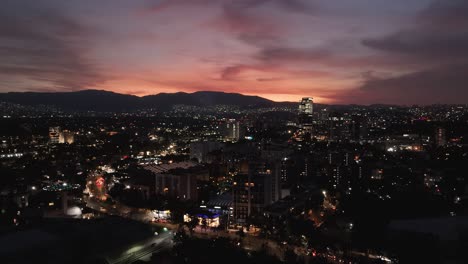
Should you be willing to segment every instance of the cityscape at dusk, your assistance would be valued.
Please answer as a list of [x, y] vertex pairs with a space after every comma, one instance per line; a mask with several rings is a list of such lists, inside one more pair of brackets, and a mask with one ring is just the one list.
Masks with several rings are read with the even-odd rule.
[[352, 0], [345, 1], [299, 0], [1, 0], [0, 9], [0, 264], [58, 263], [125, 264], [135, 263], [162, 264], [361, 264], [468, 264], [468, 31], [468, 0]]

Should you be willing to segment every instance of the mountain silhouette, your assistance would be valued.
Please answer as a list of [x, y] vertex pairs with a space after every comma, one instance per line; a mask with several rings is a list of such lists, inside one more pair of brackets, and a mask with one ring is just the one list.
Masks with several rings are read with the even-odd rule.
[[141, 97], [100, 90], [84, 90], [73, 92], [16, 92], [0, 93], [0, 101], [24, 105], [33, 106], [42, 105], [53, 106], [65, 111], [86, 111], [109, 112], [129, 112], [152, 108], [161, 111], [171, 110], [174, 105], [187, 105], [205, 107], [219, 105], [229, 105], [243, 107], [266, 107], [275, 105], [276, 103], [270, 100], [257, 96], [249, 96], [235, 93], [231, 93], [204, 91], [189, 93], [177, 92], [179, 93], [163, 93]]

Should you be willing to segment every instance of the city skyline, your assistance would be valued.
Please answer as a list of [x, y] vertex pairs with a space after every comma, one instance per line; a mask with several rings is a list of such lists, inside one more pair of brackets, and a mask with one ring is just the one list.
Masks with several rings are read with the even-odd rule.
[[468, 73], [467, 48], [468, 3], [462, 0], [450, 1], [431, 0], [405, 1], [373, 1], [363, 0], [348, 2], [285, 0], [248, 0], [230, 1], [224, 0], [162, 1], [64, 1], [55, 0], [29, 1], [5, 1], [0, 12], [0, 54], [3, 58], [0, 64], [0, 92], [63, 92], [96, 89], [140, 96], [161, 93], [215, 91], [256, 95], [276, 101], [296, 101], [303, 97], [313, 96], [316, 103], [335, 104], [407, 104], [466, 103], [468, 99], [465, 77]]
[[308, 0], [2, 0], [0, 6], [0, 256], [2, 263], [146, 264], [251, 264], [258, 263], [281, 264], [459, 264], [468, 263], [468, 139], [468, 0], [356, 0], [350, 1]]

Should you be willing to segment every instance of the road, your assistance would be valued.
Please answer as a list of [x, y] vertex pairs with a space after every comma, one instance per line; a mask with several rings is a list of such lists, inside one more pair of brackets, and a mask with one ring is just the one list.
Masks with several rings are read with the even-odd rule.
[[119, 251], [122, 252], [118, 255], [113, 257], [106, 257], [106, 261], [110, 264], [127, 264], [132, 263], [138, 260], [143, 260], [149, 258], [153, 254], [165, 250], [171, 249], [173, 245], [173, 234], [171, 231], [167, 231], [146, 240], [141, 241], [126, 248]]
[[[142, 260], [150, 258], [153, 253], [156, 253], [166, 249], [171, 249], [173, 245], [173, 238], [174, 236], [172, 231], [164, 231], [159, 234], [116, 251], [115, 254], [105, 257], [106, 261], [110, 264], [127, 264], [132, 263], [138, 260]], [[113, 205], [104, 203], [99, 201], [85, 197], [86, 206], [92, 209], [105, 214], [118, 216], [148, 223], [149, 219], [152, 219], [150, 210], [134, 209], [119, 203], [114, 203]]]

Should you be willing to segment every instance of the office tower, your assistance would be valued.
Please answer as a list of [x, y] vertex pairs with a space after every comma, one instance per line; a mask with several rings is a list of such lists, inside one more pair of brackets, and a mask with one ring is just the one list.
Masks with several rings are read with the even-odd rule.
[[229, 119], [228, 121], [221, 126], [221, 135], [222, 133], [224, 139], [230, 141], [236, 141], [240, 139], [240, 122], [233, 119]]
[[190, 143], [190, 158], [193, 159], [197, 159], [198, 161], [199, 162], [204, 163], [208, 161], [208, 157], [209, 153], [213, 152], [213, 151], [221, 149], [223, 147], [223, 143], [216, 142], [212, 141], [206, 141], [204, 142], [194, 142]]
[[313, 113], [313, 98], [309, 97], [303, 97], [301, 101], [299, 107], [299, 114], [304, 115], [312, 115]]
[[172, 174], [166, 173], [155, 173], [154, 176], [154, 192], [160, 195], [164, 195], [184, 200], [197, 200], [197, 192], [196, 175], [189, 173]]
[[446, 137], [446, 132], [445, 128], [439, 127], [436, 129], [435, 138], [435, 143], [437, 147], [441, 147], [446, 145], [447, 142]]
[[312, 134], [313, 124], [313, 101], [311, 97], [303, 97], [299, 105], [299, 125], [301, 129], [303, 134], [306, 135], [306, 134], [310, 135]]
[[350, 128], [351, 137], [350, 139], [357, 141], [365, 139], [368, 137], [368, 129], [366, 119], [360, 116], [352, 116], [350, 123], [351, 127]]
[[285, 158], [281, 160], [280, 166], [280, 174], [281, 182], [283, 183], [287, 183], [288, 181], [288, 160], [289, 159]]
[[254, 214], [262, 213], [265, 207], [279, 200], [281, 192], [280, 191], [280, 164], [276, 164], [271, 166], [262, 162], [250, 162], [249, 165], [248, 173], [239, 173], [234, 177], [233, 188], [233, 197], [234, 217], [239, 224], [245, 223], [247, 218]]
[[49, 127], [49, 141], [51, 144], [55, 144], [59, 143], [60, 133], [61, 132], [60, 127], [56, 126], [58, 127]]

